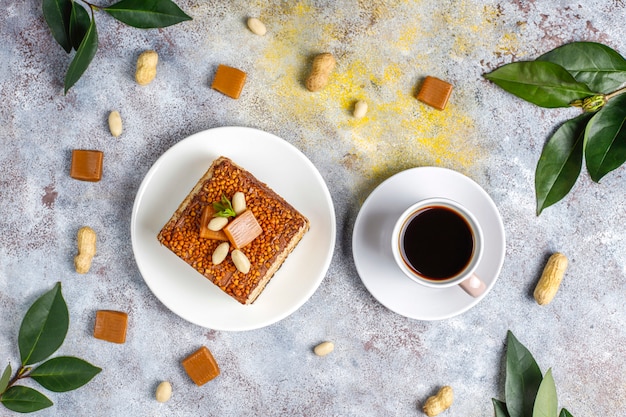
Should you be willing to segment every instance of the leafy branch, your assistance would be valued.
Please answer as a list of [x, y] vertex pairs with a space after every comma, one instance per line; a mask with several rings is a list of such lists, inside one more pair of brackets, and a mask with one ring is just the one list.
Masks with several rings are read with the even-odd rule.
[[[98, 46], [98, 37], [94, 11], [104, 11], [117, 20], [130, 26], [143, 29], [167, 27], [192, 18], [186, 14], [171, 0], [122, 0], [108, 7], [97, 6], [85, 0], [42, 0], [42, 9], [44, 17], [55, 40], [69, 54], [72, 50], [76, 51], [67, 71], [64, 82], [65, 94], [77, 82], [84, 73], [95, 56]], [[78, 1], [85, 5], [79, 5]]]
[[[507, 338], [505, 393], [505, 401], [492, 399], [494, 407], [495, 417], [534, 417], [557, 416], [558, 406], [556, 387], [550, 368], [543, 377], [540, 369], [532, 355], [515, 337], [512, 332], [508, 331]], [[573, 417], [567, 409], [562, 408], [559, 417]]]
[[57, 283], [54, 288], [37, 299], [27, 312], [22, 322], [18, 337], [21, 365], [11, 379], [12, 367], [8, 364], [0, 377], [0, 402], [7, 408], [14, 411], [25, 413], [32, 412], [54, 405], [45, 395], [34, 389], [15, 384], [25, 378], [31, 378], [50, 391], [59, 392], [67, 392], [78, 388], [89, 382], [92, 378], [100, 372], [101, 368], [96, 367], [83, 360], [75, 357], [63, 356], [46, 360], [61, 346], [66, 336], [69, 325], [69, 315], [67, 306], [61, 292], [61, 284]]
[[583, 114], [562, 124], [547, 142], [538, 161], [535, 174], [535, 187], [538, 215], [546, 208], [563, 199], [573, 187], [581, 171], [584, 158], [589, 175], [595, 183], [626, 162], [626, 91], [623, 86], [626, 81], [626, 59], [608, 46], [592, 42], [573, 42], [552, 50], [533, 61], [514, 62], [503, 66], [483, 76], [509, 92], [529, 102], [545, 108], [578, 107], [583, 110]]

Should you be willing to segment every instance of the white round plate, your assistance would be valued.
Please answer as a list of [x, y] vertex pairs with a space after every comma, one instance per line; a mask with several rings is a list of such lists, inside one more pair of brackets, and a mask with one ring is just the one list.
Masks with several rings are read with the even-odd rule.
[[[437, 167], [420, 167], [406, 170], [395, 175], [384, 181], [371, 193], [362, 206], [355, 222], [352, 241], [354, 261], [358, 272], [368, 291], [382, 304], [394, 312], [409, 318], [421, 320], [440, 320], [461, 314], [480, 302], [495, 284], [504, 260], [505, 250], [505, 239], [503, 223], [496, 206], [489, 196], [477, 183], [456, 171]], [[487, 290], [478, 298], [471, 297], [458, 286], [440, 289], [429, 288], [419, 284], [406, 277], [394, 261], [391, 246], [391, 235], [395, 222], [405, 209], [417, 201], [433, 197], [445, 197], [461, 203], [475, 215], [484, 234], [485, 244], [483, 256], [475, 272], [486, 282]]]
[[[197, 133], [183, 140], [164, 153], [149, 170], [138, 191], [134, 204], [131, 222], [132, 245], [137, 265], [148, 287], [161, 302], [177, 315], [197, 325], [217, 330], [237, 331], [257, 329], [279, 321], [295, 311], [311, 297], [325, 276], [334, 250], [336, 231], [335, 212], [329, 191], [321, 175], [305, 155], [281, 138], [255, 129], [239, 127], [221, 127]], [[251, 305], [242, 305], [229, 296], [158, 242], [157, 235], [183, 200], [215, 159], [221, 156], [228, 157], [265, 183], [310, 220], [310, 229], [274, 276], [258, 299]]]

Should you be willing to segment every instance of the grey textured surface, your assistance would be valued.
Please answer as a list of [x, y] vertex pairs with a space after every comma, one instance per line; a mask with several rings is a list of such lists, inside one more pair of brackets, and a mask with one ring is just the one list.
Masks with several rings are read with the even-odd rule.
[[[420, 404], [442, 385], [452, 385], [457, 396], [448, 416], [493, 416], [491, 397], [503, 398], [505, 337], [509, 328], [532, 351], [544, 372], [552, 366], [561, 405], [577, 416], [623, 416], [626, 412], [626, 314], [623, 301], [626, 288], [626, 225], [624, 171], [622, 167], [595, 185], [584, 173], [566, 199], [536, 218], [534, 206], [534, 169], [544, 142], [559, 122], [578, 113], [574, 109], [544, 110], [518, 100], [484, 80], [480, 75], [512, 60], [531, 59], [568, 41], [583, 40], [603, 42], [626, 55], [625, 4], [622, 0], [557, 1], [336, 1], [268, 2], [181, 0], [177, 2], [195, 20], [160, 30], [138, 30], [121, 25], [103, 12], [96, 12], [101, 46], [89, 69], [70, 92], [63, 96], [62, 81], [70, 59], [52, 38], [43, 19], [39, 1], [5, 2], [0, 19], [0, 225], [0, 366], [18, 363], [17, 334], [23, 314], [38, 296], [61, 280], [72, 319], [67, 339], [58, 353], [82, 357], [104, 369], [88, 385], [69, 393], [47, 393], [56, 405], [37, 414], [43, 416], [249, 416], [421, 416]], [[302, 150], [319, 169], [333, 195], [337, 217], [337, 246], [328, 274], [313, 297], [290, 317], [263, 329], [238, 333], [213, 331], [187, 323], [165, 308], [145, 284], [135, 264], [130, 243], [130, 221], [133, 199], [145, 173], [163, 152], [190, 134], [216, 126], [251, 126], [278, 135]], [[402, 317], [381, 306], [363, 287], [352, 261], [351, 231], [361, 203], [376, 185], [394, 173], [412, 166], [444, 166], [464, 173], [482, 185], [500, 208], [507, 234], [507, 254], [499, 281], [483, 301], [462, 316], [438, 322], [421, 322]], [[556, 250], [566, 253], [571, 263], [554, 303], [540, 308], [530, 295], [548, 255]], [[79, 182], [68, 177], [70, 153], [73, 148], [99, 149], [105, 152], [105, 173], [100, 183]], [[90, 336], [97, 309], [128, 311], [130, 326], [125, 345], [108, 344]], [[203, 344], [212, 351], [223, 373], [204, 387], [196, 387], [184, 373], [179, 361]], [[426, 74], [444, 78], [456, 87], [446, 111], [436, 112], [413, 99], [416, 87]], [[335, 53], [339, 63], [327, 89], [311, 94], [302, 87], [312, 54], [324, 51]], [[247, 71], [249, 79], [239, 100], [231, 100], [208, 87], [215, 69], [220, 62]], [[98, 251], [90, 273], [82, 277], [73, 271], [76, 230], [86, 224], [98, 232]], [[145, 88], [133, 81], [135, 59], [145, 48], [159, 51], [158, 78]], [[110, 136], [105, 119], [113, 108], [121, 112], [126, 131], [117, 139]], [[153, 393], [160, 380], [171, 380], [174, 392], [171, 402], [158, 404]], [[255, 36], [244, 26], [247, 16], [259, 16], [269, 28], [266, 37]], [[367, 117], [357, 121], [350, 116], [353, 103], [362, 97], [371, 104]], [[324, 339], [335, 341], [335, 352], [318, 359], [311, 348]]]

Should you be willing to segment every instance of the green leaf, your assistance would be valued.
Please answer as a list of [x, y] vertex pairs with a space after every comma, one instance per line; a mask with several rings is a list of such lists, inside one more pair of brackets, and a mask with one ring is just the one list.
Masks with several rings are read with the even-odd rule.
[[573, 417], [573, 416], [567, 409], [563, 408], [560, 413], [559, 416], [560, 417]]
[[7, 408], [13, 411], [24, 413], [27, 413], [37, 411], [52, 406], [53, 404], [46, 396], [31, 388], [17, 385], [19, 386], [13, 386], [6, 391], [0, 399], [0, 402]]
[[229, 199], [223, 194], [220, 202], [213, 202], [213, 208], [215, 212], [214, 217], [235, 217], [236, 214]]
[[121, 0], [121, 1], [103, 9], [116, 19], [128, 25], [138, 28], [158, 28], [170, 26], [188, 20], [192, 18], [186, 14], [171, 0], [154, 0], [150, 1], [142, 0]]
[[496, 399], [492, 399], [492, 400], [494, 407], [495, 417], [510, 417], [507, 410], [506, 405], [505, 403]]
[[626, 94], [622, 94], [608, 101], [606, 105], [592, 117], [587, 126], [585, 134], [585, 155], [587, 168], [593, 181], [597, 182], [604, 176], [611, 171], [621, 166], [626, 160]]
[[580, 173], [582, 165], [584, 137], [586, 125], [594, 114], [584, 113], [579, 116], [564, 123], [554, 134], [545, 145], [537, 165], [535, 176], [535, 185], [537, 204], [537, 215], [541, 214], [542, 210], [561, 200], [571, 189], [575, 183]]
[[545, 61], [528, 61], [524, 62], [516, 62], [505, 65], [483, 76], [508, 92], [539, 106], [548, 108], [569, 107], [573, 100], [582, 98], [595, 94], [584, 84], [576, 81], [572, 75], [559, 65]]
[[69, 36], [69, 28], [70, 16], [72, 8], [72, 4], [71, 0], [43, 0], [42, 5], [42, 9], [44, 17], [54, 38], [68, 54], [71, 51], [72, 47]]
[[78, 388], [89, 382], [92, 378], [100, 372], [101, 368], [96, 367], [81, 359], [73, 357], [56, 357], [43, 363], [32, 371], [29, 376], [47, 389], [56, 392], [64, 392], [73, 390]]
[[542, 380], [542, 375], [540, 370], [532, 355], [515, 337], [511, 331], [508, 331], [507, 336], [506, 373], [505, 388], [506, 406], [509, 413], [510, 417], [526, 417], [531, 416], [536, 395]]
[[57, 283], [54, 288], [46, 293], [34, 302], [27, 312], [23, 320], [19, 331], [18, 342], [22, 365], [27, 365], [39, 362], [47, 358], [61, 346], [66, 336], [69, 324], [69, 315], [66, 303], [61, 293], [61, 284]]
[[0, 378], [0, 395], [5, 391], [10, 381], [10, 379], [12, 371], [10, 364], [8, 364]]
[[98, 37], [95, 22], [93, 15], [88, 29], [83, 39], [78, 48], [65, 76], [65, 93], [75, 84], [85, 71], [91, 62], [96, 53], [98, 45]]
[[86, 9], [73, 0], [72, 4], [72, 8], [69, 25], [69, 34], [72, 46], [77, 51], [88, 30], [91, 23], [89, 15]]
[[539, 57], [538, 60], [553, 62], [565, 68], [577, 81], [585, 83], [594, 91], [608, 93], [620, 87], [626, 80], [626, 59], [610, 47], [599, 43], [591, 42], [573, 42], [557, 48]]
[[557, 417], [558, 406], [556, 388], [554, 380], [550, 368], [546, 374], [541, 383], [536, 397], [532, 415], [534, 417]]

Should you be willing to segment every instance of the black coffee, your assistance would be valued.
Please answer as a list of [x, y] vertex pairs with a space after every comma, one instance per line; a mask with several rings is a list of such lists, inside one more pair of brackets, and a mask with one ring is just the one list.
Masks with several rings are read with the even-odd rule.
[[418, 210], [412, 217], [407, 220], [404, 232], [400, 237], [402, 255], [408, 267], [424, 278], [434, 280], [443, 280], [453, 277], [467, 266], [472, 256], [474, 248], [474, 238], [470, 227], [466, 220], [454, 210], [444, 206], [431, 206]]

